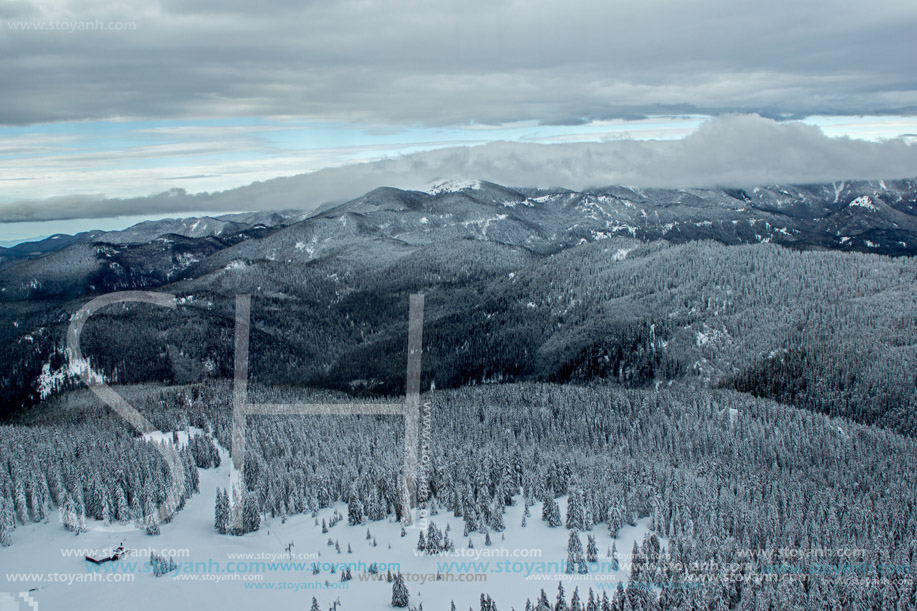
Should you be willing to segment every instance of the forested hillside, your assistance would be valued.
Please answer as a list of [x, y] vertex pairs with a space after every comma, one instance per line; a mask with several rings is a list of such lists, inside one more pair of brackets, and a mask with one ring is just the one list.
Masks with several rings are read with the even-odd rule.
[[[264, 383], [322, 386], [366, 394], [402, 393], [408, 293], [426, 294], [424, 387], [434, 380], [439, 388], [498, 381], [611, 379], [635, 387], [680, 380], [707, 387], [726, 386], [810, 409], [914, 433], [917, 401], [917, 270], [912, 259], [852, 253], [796, 251], [769, 244], [729, 247], [709, 242], [674, 245], [616, 238], [574, 246], [547, 257], [491, 241], [463, 240], [418, 247], [374, 260], [352, 259], [346, 250], [297, 265], [263, 259], [163, 285], [160, 289], [180, 297], [177, 312], [138, 304], [107, 308], [88, 323], [83, 352], [112, 382], [183, 382], [231, 376], [234, 294], [253, 293], [252, 378]], [[12, 301], [4, 311], [3, 380], [7, 411], [78, 383], [64, 350], [66, 327], [83, 300], [47, 301]]]
[[[917, 390], [915, 259], [873, 253], [910, 253], [917, 240], [908, 241], [916, 208], [913, 180], [739, 190], [642, 190], [617, 187], [587, 191], [511, 189], [483, 182], [425, 193], [382, 188], [299, 221], [292, 213], [162, 222], [137, 226], [104, 242], [81, 242], [33, 259], [0, 265], [0, 396], [5, 416], [79, 383], [77, 374], [90, 364], [110, 381], [183, 383], [230, 376], [235, 295], [253, 294], [252, 378], [263, 383], [329, 387], [368, 396], [402, 393], [408, 294], [426, 294], [424, 386], [434, 381], [441, 388], [496, 381], [610, 379], [636, 388], [677, 380], [706, 387], [729, 387], [801, 407], [914, 433]], [[156, 289], [179, 298], [176, 312], [139, 305], [111, 307], [96, 315], [83, 335], [88, 363], [72, 363], [64, 348], [66, 329], [74, 312], [91, 297], [117, 290]], [[865, 236], [879, 230], [904, 232], [883, 247]], [[187, 235], [158, 235], [168, 227]], [[837, 243], [823, 242], [827, 231]]]
[[[917, 505], [917, 443], [912, 439], [724, 390], [701, 391], [676, 384], [658, 391], [624, 389], [618, 385], [507, 384], [471, 387], [423, 395], [430, 404], [429, 494], [419, 500], [432, 511], [462, 517], [466, 528], [446, 534], [454, 545], [464, 547], [468, 537], [496, 536], [508, 527], [503, 515], [511, 505], [543, 503], [544, 511], [529, 518], [582, 533], [614, 532], [649, 515], [653, 531], [669, 541], [665, 555], [648, 539], [634, 562], [633, 582], [667, 583], [658, 601], [638, 585], [624, 593], [631, 609], [761, 608], [806, 609], [819, 602], [849, 608], [912, 608], [917, 590], [904, 571], [878, 586], [811, 573], [801, 582], [796, 574], [759, 578], [793, 561], [787, 550], [858, 549], [860, 561], [917, 570]], [[90, 393], [77, 390], [54, 400], [21, 424], [1, 427], [0, 509], [7, 535], [16, 522], [40, 521], [55, 505], [73, 506], [81, 519], [123, 519], [156, 497], [163, 475], [155, 450], [142, 448]], [[351, 525], [401, 515], [402, 421], [388, 416], [258, 417], [249, 422], [245, 502], [257, 515], [283, 517], [348, 502]], [[183, 451], [191, 482], [196, 477], [195, 464], [208, 469], [210, 437], [221, 445], [230, 443], [229, 384], [210, 383], [157, 391], [150, 387], [119, 388], [161, 430], [200, 431], [200, 442]], [[255, 401], [339, 401], [345, 397], [326, 393], [253, 389]], [[551, 509], [559, 496], [566, 496], [565, 523]], [[819, 559], [834, 564], [852, 561], [832, 557]]]

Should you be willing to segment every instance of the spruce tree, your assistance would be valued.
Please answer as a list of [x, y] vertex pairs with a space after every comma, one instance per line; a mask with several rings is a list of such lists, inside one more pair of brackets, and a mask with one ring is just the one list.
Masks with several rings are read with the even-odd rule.
[[563, 523], [561, 521], [559, 508], [554, 498], [549, 495], [551, 494], [546, 494], [543, 505], [542, 518], [551, 528], [558, 527]]
[[421, 552], [427, 552], [427, 546], [426, 539], [422, 530], [419, 533], [418, 541], [416, 549]]
[[572, 596], [569, 609], [572, 611], [584, 611], [583, 609], [578, 591], [578, 587], [576, 587]]
[[552, 611], [553, 608], [549, 601], [544, 589], [541, 589], [536, 607], [535, 606], [536, 611]]
[[12, 509], [1, 495], [0, 498], [0, 546], [5, 547], [12, 545], [12, 533], [15, 526], [15, 519]]
[[565, 598], [565, 592], [563, 586], [561, 582], [559, 582], [558, 587], [558, 592], [556, 598], [556, 602], [554, 607], [554, 611], [568, 611], [567, 604]]
[[243, 519], [243, 532], [252, 532], [257, 531], [260, 527], [261, 521], [261, 517], [257, 502], [257, 499], [254, 493], [248, 493], [245, 498], [242, 515]]
[[407, 607], [409, 603], [409, 593], [404, 581], [403, 575], [399, 572], [393, 582], [391, 603], [392, 607], [401, 608]]
[[[14, 503], [17, 517], [22, 524], [29, 523], [28, 507], [22, 483], [21, 481], [16, 484], [15, 498]], [[94, 512], [95, 517], [100, 517], [99, 515], [102, 511]]]
[[586, 561], [590, 563], [597, 562], [598, 558], [598, 551], [595, 536], [591, 534], [587, 534]]
[[360, 500], [354, 484], [351, 488], [350, 496], [348, 500], [348, 523], [351, 525], [358, 525], [363, 524], [365, 520], [365, 516], [363, 504]]
[[130, 520], [130, 512], [124, 491], [121, 486], [116, 486], [115, 491], [115, 513], [114, 517], [117, 522], [126, 522]]
[[568, 573], [572, 573], [575, 567], [578, 571], [584, 562], [584, 557], [582, 543], [575, 530], [571, 530], [569, 534], [567, 550], [568, 554], [566, 572]]
[[582, 494], [579, 489], [574, 487], [570, 490], [567, 501], [567, 507], [566, 526], [568, 529], [585, 530], [585, 511], [583, 503]]
[[229, 503], [228, 494], [225, 490], [218, 488], [216, 492], [214, 523], [215, 529], [221, 534], [226, 534], [228, 530], [229, 510]]

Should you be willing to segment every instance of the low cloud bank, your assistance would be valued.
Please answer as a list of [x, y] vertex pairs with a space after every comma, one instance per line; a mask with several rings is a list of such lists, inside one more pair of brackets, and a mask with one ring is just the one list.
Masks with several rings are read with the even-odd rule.
[[189, 194], [180, 189], [140, 198], [108, 198], [90, 195], [67, 196], [38, 200], [23, 200], [0, 205], [0, 222], [42, 221], [144, 214], [168, 214], [283, 209], [310, 210], [326, 202], [345, 201], [378, 187], [420, 188], [438, 180], [460, 178], [485, 180], [510, 186], [586, 188], [619, 184], [644, 187], [690, 188], [695, 187], [747, 187], [757, 185], [815, 183], [857, 179], [888, 179], [917, 177], [917, 145], [902, 138], [881, 142], [827, 137], [819, 128], [799, 122], [779, 122], [754, 115], [731, 115], [711, 119], [683, 140], [665, 141], [618, 140], [598, 143], [550, 144], [496, 142], [479, 146], [446, 148], [389, 159], [334, 168], [287, 178], [279, 178], [217, 193]]

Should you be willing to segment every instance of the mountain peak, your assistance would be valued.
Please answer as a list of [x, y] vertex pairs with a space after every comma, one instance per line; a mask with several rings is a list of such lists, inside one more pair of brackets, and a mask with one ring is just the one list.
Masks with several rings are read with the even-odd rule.
[[443, 193], [452, 193], [470, 189], [480, 189], [482, 182], [476, 179], [450, 179], [448, 180], [436, 179], [419, 190], [435, 195]]

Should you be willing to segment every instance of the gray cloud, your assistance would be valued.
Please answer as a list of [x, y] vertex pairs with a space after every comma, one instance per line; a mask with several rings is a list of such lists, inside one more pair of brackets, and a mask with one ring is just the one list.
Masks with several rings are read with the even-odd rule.
[[[227, 1], [127, 0], [123, 2], [1, 3], [0, 13], [10, 24], [0, 23], [0, 81], [6, 94], [0, 97], [0, 121], [7, 124], [120, 117], [173, 119], [236, 116], [301, 116], [319, 120], [365, 121], [369, 124], [443, 124], [529, 120], [563, 123], [669, 112], [755, 112], [777, 117], [816, 114], [888, 114], [917, 111], [917, 74], [913, 69], [917, 4], [895, 0], [838, 4], [832, 0], [757, 2], [721, 0], [627, 2], [594, 0], [560, 3], [543, 0], [446, 0], [434, 3], [411, 0], [304, 2], [299, 0]], [[21, 31], [8, 27], [15, 20], [134, 22], [137, 28], [123, 31]]]
[[472, 147], [451, 147], [373, 162], [350, 165], [292, 177], [274, 179], [218, 193], [189, 194], [179, 189], [143, 198], [111, 199], [89, 196], [61, 197], [38, 201], [21, 201], [0, 205], [0, 222], [109, 217], [119, 215], [279, 209], [311, 209], [325, 202], [348, 200], [380, 186], [418, 188], [437, 180], [453, 178], [475, 178], [513, 186], [563, 187], [580, 188], [617, 184], [665, 187], [741, 186], [825, 182], [849, 179], [907, 178], [917, 176], [917, 145], [902, 138], [881, 142], [827, 137], [819, 128], [796, 122], [780, 122], [752, 115], [729, 115], [710, 120], [683, 140], [657, 141], [619, 140], [601, 143], [552, 144], [498, 142]]

